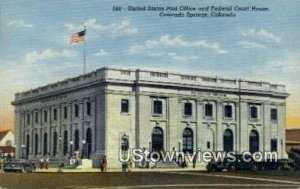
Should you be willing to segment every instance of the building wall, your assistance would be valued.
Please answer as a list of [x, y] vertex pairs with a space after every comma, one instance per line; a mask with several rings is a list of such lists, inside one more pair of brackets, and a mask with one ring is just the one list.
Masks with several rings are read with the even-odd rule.
[[[271, 139], [278, 139], [278, 150], [280, 158], [285, 157], [285, 99], [287, 95], [283, 86], [260, 82], [241, 81], [186, 75], [174, 74], [167, 72], [155, 72], [140, 70], [108, 69], [104, 68], [83, 76], [67, 80], [16, 95], [16, 99], [14, 103], [16, 109], [15, 114], [17, 157], [21, 156], [21, 144], [27, 144], [26, 138], [29, 134], [29, 158], [37, 158], [43, 155], [44, 149], [44, 133], [48, 134], [46, 152], [52, 156], [54, 144], [53, 137], [55, 132], [63, 138], [64, 131], [68, 131], [67, 146], [67, 151], [65, 158], [69, 157], [72, 150], [75, 146], [75, 129], [79, 130], [79, 152], [86, 150], [82, 141], [86, 139], [86, 132], [89, 127], [92, 132], [92, 157], [94, 166], [98, 167], [102, 156], [107, 154], [108, 166], [120, 168], [119, 155], [119, 150], [121, 143], [121, 137], [125, 135], [129, 137], [129, 148], [153, 148], [151, 139], [153, 128], [158, 127], [163, 130], [164, 150], [182, 150], [182, 137], [184, 129], [189, 128], [193, 131], [193, 150], [223, 151], [223, 135], [226, 130], [230, 130], [233, 135], [233, 150], [239, 153], [249, 150], [249, 135], [253, 129], [259, 133], [259, 151], [271, 151]], [[163, 109], [161, 115], [154, 115], [153, 101], [157, 99], [161, 100]], [[258, 108], [258, 119], [253, 120], [249, 119], [250, 105]], [[224, 119], [224, 106], [229, 104], [232, 108], [232, 119]], [[129, 113], [121, 113], [121, 99], [127, 99], [129, 103]], [[192, 103], [192, 116], [183, 115], [185, 102]], [[277, 108], [278, 121], [270, 121], [270, 108]], [[205, 104], [212, 104], [213, 112], [211, 117], [205, 117]], [[87, 115], [87, 102], [91, 102], [91, 115]], [[59, 140], [56, 147], [58, 152], [61, 150], [63, 140]], [[36, 144], [35, 137], [36, 133], [38, 137], [38, 151], [34, 150]], [[79, 107], [78, 117], [75, 116], [75, 104]], [[64, 119], [64, 107], [67, 107], [68, 116]], [[57, 120], [54, 120], [54, 109], [57, 109]], [[38, 122], [34, 121], [38, 114]], [[30, 121], [26, 121], [29, 115]], [[44, 120], [47, 115], [48, 121]], [[69, 142], [73, 140], [73, 145]], [[54, 156], [58, 157], [58, 153]]]

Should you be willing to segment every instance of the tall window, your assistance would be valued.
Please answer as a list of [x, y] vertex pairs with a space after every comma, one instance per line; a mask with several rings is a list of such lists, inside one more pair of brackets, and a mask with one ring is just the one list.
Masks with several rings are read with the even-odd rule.
[[68, 115], [67, 108], [67, 106], [64, 106], [64, 113], [63, 111], [64, 115], [64, 119], [67, 119]]
[[39, 117], [39, 116], [38, 112], [35, 112], [35, 123], [36, 123], [40, 122], [38, 121]]
[[192, 116], [192, 103], [188, 102], [187, 102], [185, 103], [184, 104], [184, 115], [187, 116]]
[[277, 148], [278, 140], [276, 139], [271, 139], [271, 152], [277, 152]]
[[79, 131], [77, 128], [75, 131], [75, 138], [74, 136], [75, 140], [75, 144], [74, 147], [75, 151], [78, 150], [79, 150]]
[[74, 109], [75, 112], [73, 113], [75, 113], [75, 117], [78, 117], [79, 115], [79, 106], [80, 105], [76, 104], [74, 106], [75, 111]]
[[128, 113], [129, 111], [129, 100], [127, 99], [121, 99], [121, 113]]
[[27, 114], [27, 125], [30, 125], [30, 114]]
[[88, 128], [86, 132], [86, 138], [87, 152], [87, 156], [89, 160], [91, 154], [92, 148], [92, 132], [91, 128]]
[[205, 104], [205, 116], [208, 117], [212, 117], [213, 115], [213, 105], [211, 104], [207, 104], [209, 103]]
[[250, 132], [249, 141], [249, 151], [252, 153], [259, 151], [259, 136], [257, 131], [253, 130]]
[[153, 103], [153, 113], [156, 114], [162, 114], [162, 107], [163, 109], [162, 105], [162, 101], [160, 100], [154, 100]]
[[129, 136], [126, 135], [122, 136], [121, 141], [121, 150], [123, 151], [127, 151], [129, 148], [129, 142], [128, 137]]
[[45, 109], [44, 114], [44, 122], [47, 122], [48, 120], [48, 113]]
[[24, 157], [28, 158], [30, 147], [30, 136], [29, 133], [26, 137], [26, 156]]
[[64, 131], [63, 142], [63, 154], [66, 155], [68, 150], [68, 131], [66, 130]]
[[183, 130], [182, 143], [182, 148], [183, 152], [193, 153], [193, 131], [189, 128], [187, 128]]
[[35, 134], [35, 148], [33, 149], [35, 149], [34, 153], [35, 151], [35, 156], [39, 155], [38, 154], [39, 141], [39, 137], [38, 134]]
[[53, 156], [56, 156], [57, 150], [57, 144], [58, 136], [57, 132], [54, 132], [53, 139]]
[[57, 119], [57, 109], [55, 109], [57, 108], [53, 109], [53, 118], [55, 122]]
[[90, 116], [91, 114], [91, 103], [89, 102], [86, 103], [87, 109], [87, 115]]
[[258, 119], [258, 110], [256, 106], [252, 105], [251, 107], [250, 105], [250, 118], [253, 119]]
[[278, 117], [277, 114], [278, 116], [277, 112], [277, 109], [275, 108], [271, 108], [271, 120], [273, 121], [277, 121]]
[[223, 135], [223, 149], [226, 153], [227, 152], [233, 151], [233, 134], [231, 130], [227, 129], [226, 129]]
[[47, 153], [48, 149], [47, 150], [48, 146], [48, 134], [46, 133], [44, 133], [43, 144], [44, 144], [43, 149], [43, 155], [46, 155], [48, 152]]
[[225, 118], [231, 119], [232, 117], [232, 106], [228, 104], [224, 106], [224, 114]]
[[154, 130], [153, 128], [151, 139], [152, 137], [152, 151], [159, 151], [163, 149], [164, 147], [164, 142], [163, 131], [162, 129], [158, 127], [154, 127]]

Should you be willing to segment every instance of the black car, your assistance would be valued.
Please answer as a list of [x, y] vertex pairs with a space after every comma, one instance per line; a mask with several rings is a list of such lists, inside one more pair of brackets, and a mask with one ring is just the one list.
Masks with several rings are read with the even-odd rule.
[[259, 163], [254, 161], [252, 157], [250, 156], [243, 157], [242, 155], [235, 155], [233, 156], [224, 158], [224, 160], [223, 161], [219, 161], [217, 162], [213, 160], [212, 161], [208, 163], [207, 168], [208, 171], [218, 171], [227, 170], [231, 171], [238, 170], [250, 170], [255, 171], [261, 168]]
[[20, 172], [25, 173], [29, 172], [30, 173], [34, 171], [35, 169], [35, 165], [27, 161], [23, 160], [19, 160], [11, 159], [13, 160], [8, 160], [3, 163], [3, 171], [6, 172]]
[[289, 170], [293, 171], [296, 167], [294, 160], [290, 159], [278, 159], [277, 161], [273, 160], [266, 160], [262, 162], [261, 161], [261, 166], [260, 166], [262, 170]]
[[289, 154], [288, 152], [288, 157], [293, 160], [295, 165], [295, 169], [300, 169], [300, 152], [295, 150], [292, 150]]

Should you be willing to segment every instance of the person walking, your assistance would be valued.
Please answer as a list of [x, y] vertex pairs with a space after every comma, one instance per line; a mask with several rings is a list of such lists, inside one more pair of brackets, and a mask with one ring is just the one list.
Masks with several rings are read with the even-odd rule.
[[101, 163], [102, 169], [101, 167], [101, 172], [107, 172], [107, 159], [105, 154], [102, 159]]

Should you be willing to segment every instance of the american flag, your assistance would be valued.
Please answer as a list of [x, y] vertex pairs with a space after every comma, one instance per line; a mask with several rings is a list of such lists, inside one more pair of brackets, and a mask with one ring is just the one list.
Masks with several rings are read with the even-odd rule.
[[70, 40], [70, 44], [77, 43], [82, 42], [80, 41], [85, 41], [86, 30], [84, 29], [85, 30], [72, 34]]

